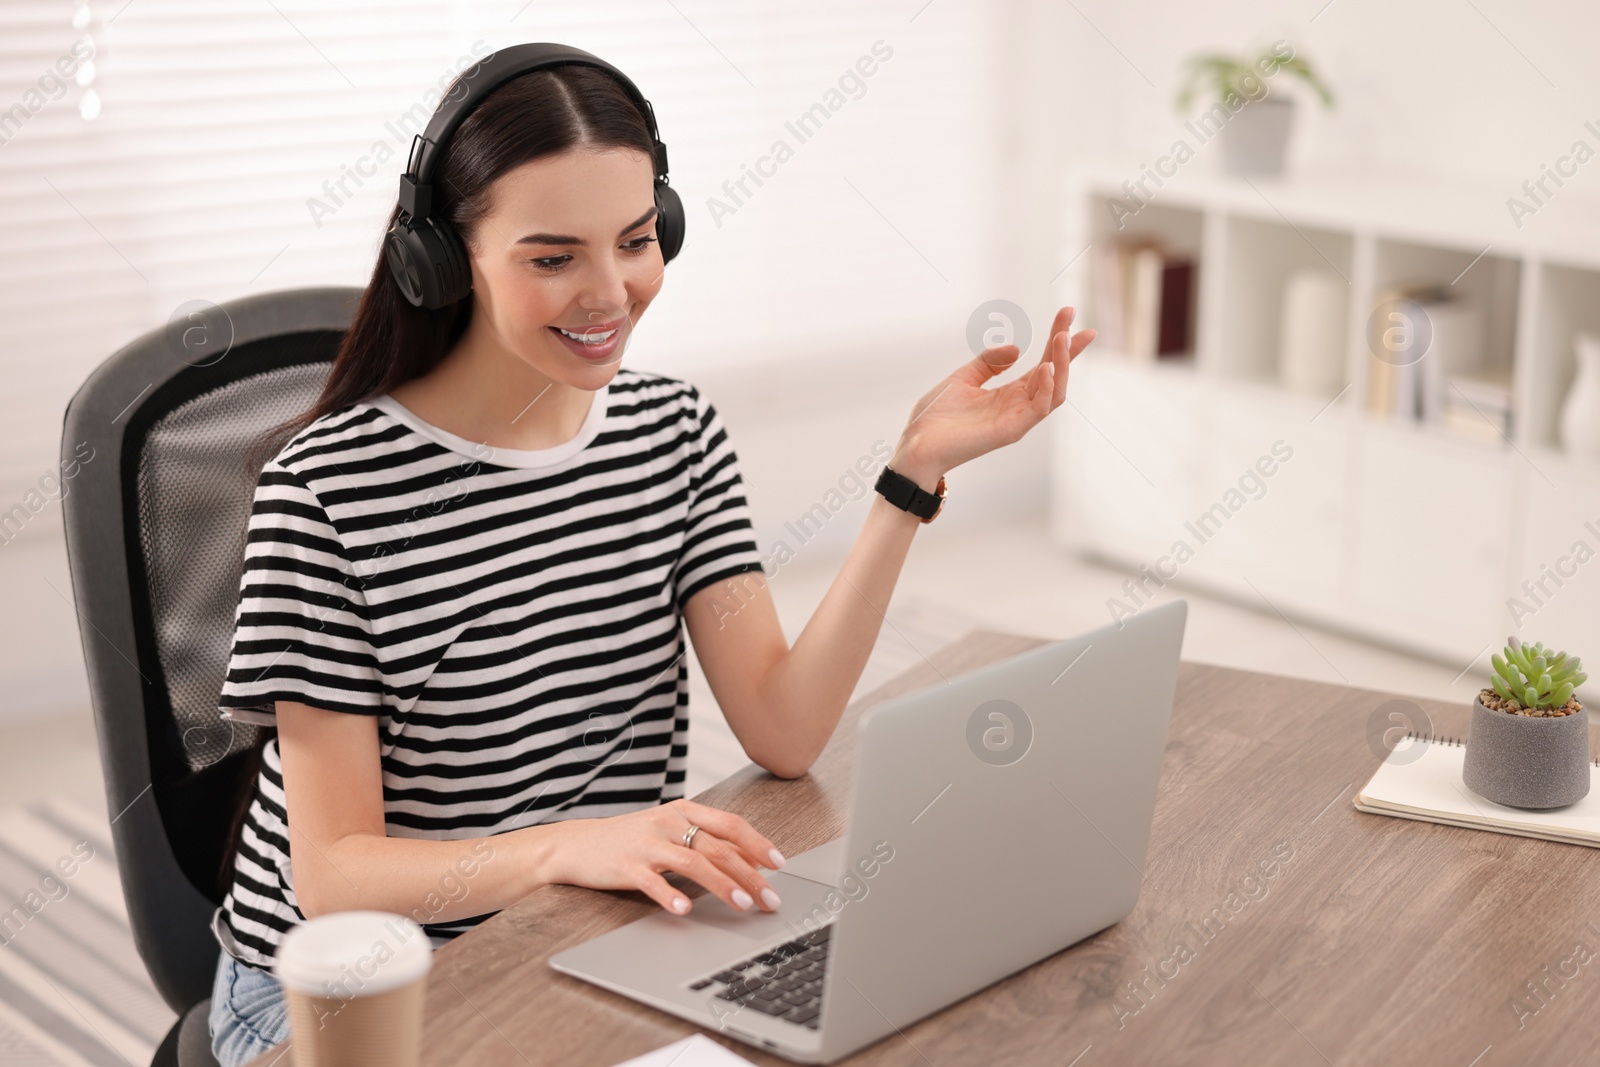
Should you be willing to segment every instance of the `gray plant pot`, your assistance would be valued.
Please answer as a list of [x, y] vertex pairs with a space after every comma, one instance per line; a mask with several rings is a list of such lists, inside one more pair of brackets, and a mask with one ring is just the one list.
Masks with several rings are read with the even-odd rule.
[[1288, 140], [1292, 128], [1294, 112], [1294, 100], [1284, 97], [1269, 96], [1246, 104], [1232, 116], [1221, 132], [1223, 167], [1229, 174], [1255, 176], [1277, 176], [1283, 173]]
[[1500, 805], [1530, 809], [1546, 809], [1571, 805], [1586, 796], [1590, 789], [1589, 720], [1587, 710], [1560, 717], [1533, 717], [1509, 714], [1485, 707], [1479, 697], [1474, 701], [1470, 731], [1466, 747], [1463, 776], [1468, 789]]

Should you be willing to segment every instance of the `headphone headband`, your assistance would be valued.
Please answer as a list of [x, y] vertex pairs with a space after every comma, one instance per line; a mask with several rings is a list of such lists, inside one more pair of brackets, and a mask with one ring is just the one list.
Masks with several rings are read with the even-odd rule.
[[451, 84], [423, 133], [414, 138], [406, 169], [399, 179], [399, 209], [384, 239], [384, 254], [397, 287], [412, 305], [435, 310], [464, 299], [472, 288], [471, 263], [461, 238], [447, 219], [431, 217], [435, 202], [433, 180], [442, 154], [464, 119], [497, 87], [520, 75], [565, 65], [584, 65], [605, 71], [623, 88], [645, 120], [652, 147], [654, 175], [652, 191], [657, 210], [656, 225], [663, 264], [670, 262], [682, 247], [686, 220], [681, 200], [668, 182], [666, 146], [660, 141], [652, 107], [629, 78], [612, 65], [583, 50], [552, 43], [526, 43], [498, 50], [460, 74]]
[[534, 71], [566, 65], [582, 65], [602, 69], [618, 81], [644, 117], [652, 143], [654, 174], [661, 183], [668, 180], [667, 148], [660, 140], [652, 106], [629, 78], [614, 66], [584, 50], [553, 43], [524, 43], [497, 50], [456, 77], [421, 135], [415, 135], [406, 170], [399, 179], [399, 207], [417, 221], [429, 218], [433, 205], [433, 177], [444, 149], [462, 122], [492, 91], [509, 80]]

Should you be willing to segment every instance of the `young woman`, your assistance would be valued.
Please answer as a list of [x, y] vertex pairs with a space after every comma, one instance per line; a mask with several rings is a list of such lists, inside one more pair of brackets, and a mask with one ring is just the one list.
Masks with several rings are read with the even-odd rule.
[[[411, 916], [440, 942], [549, 883], [641, 892], [676, 914], [692, 906], [662, 875], [676, 871], [741, 911], [781, 906], [761, 872], [785, 864], [773, 843], [738, 816], [683, 799], [688, 726], [684, 626], [729, 723], [750, 759], [780, 778], [803, 776], [825, 746], [862, 671], [920, 519], [877, 495], [838, 578], [791, 649], [764, 583], [735, 453], [716, 410], [690, 383], [619, 365], [628, 341], [662, 284], [648, 127], [618, 83], [601, 69], [569, 66], [517, 76], [491, 93], [454, 134], [440, 163], [438, 212], [464, 236], [472, 264], [470, 298], [434, 312], [409, 305], [380, 257], [322, 396], [260, 473], [252, 512], [233, 652], [220, 706], [276, 721], [238, 845], [233, 884], [214, 925], [222, 947], [210, 1016], [217, 1060], [232, 1067], [288, 1036], [282, 993], [270, 973], [275, 948], [296, 922], [343, 909], [377, 909]], [[1003, 388], [983, 387], [1019, 357], [1015, 345], [989, 349], [935, 385], [915, 406], [888, 465], [930, 493], [948, 469], [1021, 437], [1063, 401], [1069, 361], [1093, 338], [1060, 309], [1039, 364]]]

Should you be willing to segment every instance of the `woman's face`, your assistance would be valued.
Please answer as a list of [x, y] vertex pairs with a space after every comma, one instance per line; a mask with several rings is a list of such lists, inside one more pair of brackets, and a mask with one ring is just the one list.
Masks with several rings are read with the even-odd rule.
[[[660, 289], [664, 272], [657, 236], [651, 161], [648, 155], [631, 149], [581, 147], [526, 163], [501, 176], [491, 187], [488, 213], [477, 222], [469, 249], [473, 279], [475, 328], [486, 325], [508, 351], [552, 379], [592, 392], [612, 378], [639, 318]], [[595, 346], [560, 335], [557, 328], [606, 339]]]

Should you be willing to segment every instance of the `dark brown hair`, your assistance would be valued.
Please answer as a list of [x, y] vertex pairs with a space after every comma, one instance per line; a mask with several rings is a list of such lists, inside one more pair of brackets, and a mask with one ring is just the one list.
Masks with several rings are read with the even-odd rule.
[[[617, 80], [598, 68], [570, 65], [521, 75], [495, 89], [465, 119], [447, 145], [435, 175], [435, 213], [450, 222], [469, 247], [479, 235], [475, 223], [488, 212], [490, 187], [497, 178], [524, 163], [576, 147], [624, 147], [652, 155], [653, 143], [643, 116]], [[381, 251], [318, 401], [307, 411], [264, 434], [248, 452], [248, 476], [252, 485], [265, 462], [316, 419], [381, 395], [437, 366], [471, 322], [473, 295], [436, 311], [414, 306], [402, 295]], [[219, 870], [218, 899], [231, 887], [238, 842], [246, 808], [253, 794], [263, 746], [273, 733], [264, 729], [246, 754], [240, 774], [243, 789], [235, 814], [230, 839]], [[398, 202], [385, 229], [399, 216]]]
[[[522, 164], [576, 147], [625, 147], [651, 155], [653, 143], [643, 116], [617, 80], [598, 68], [569, 65], [522, 75], [498, 87], [474, 108], [447, 144], [435, 174], [434, 215], [449, 221], [470, 249], [477, 237], [477, 222], [488, 212], [490, 187], [496, 179]], [[267, 433], [251, 456], [253, 472], [317, 418], [377, 397], [437, 366], [466, 329], [472, 316], [473, 295], [435, 311], [411, 305], [402, 294], [381, 251], [321, 395], [314, 407]], [[399, 213], [398, 202], [388, 218], [391, 226]]]

